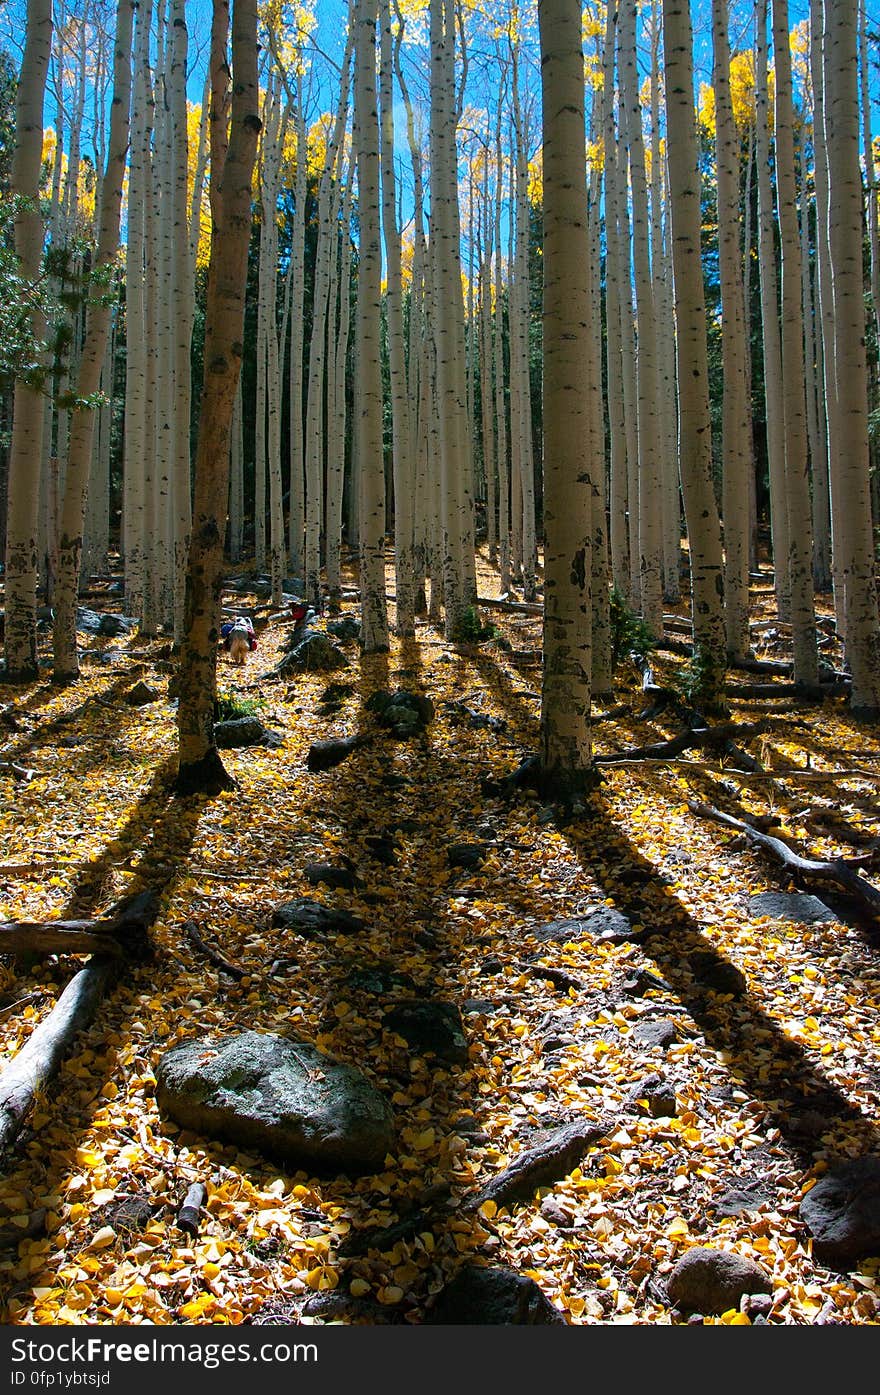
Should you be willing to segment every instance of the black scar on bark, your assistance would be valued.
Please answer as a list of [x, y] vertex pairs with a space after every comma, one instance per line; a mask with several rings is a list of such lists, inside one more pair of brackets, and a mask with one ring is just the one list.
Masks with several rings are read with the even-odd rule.
[[586, 578], [585, 569], [585, 549], [581, 548], [574, 554], [571, 564], [571, 584], [582, 589], [584, 587]]

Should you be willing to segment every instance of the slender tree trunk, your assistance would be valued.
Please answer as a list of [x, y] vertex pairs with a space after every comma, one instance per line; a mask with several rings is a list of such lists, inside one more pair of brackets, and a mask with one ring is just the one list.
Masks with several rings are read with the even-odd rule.
[[404, 639], [415, 635], [415, 582], [413, 505], [414, 477], [411, 443], [411, 417], [405, 357], [400, 232], [397, 224], [394, 143], [391, 18], [389, 0], [381, 0], [379, 17], [381, 37], [381, 148], [382, 216], [386, 269], [386, 306], [392, 414], [392, 455], [393, 467], [396, 612], [396, 632]]
[[874, 722], [880, 715], [880, 635], [869, 478], [868, 409], [863, 262], [862, 186], [859, 159], [859, 107], [856, 64], [858, 0], [824, 0], [824, 44], [830, 81], [826, 99], [830, 105], [830, 142], [827, 161], [830, 176], [829, 223], [832, 259], [835, 339], [833, 344], [838, 395], [838, 448], [831, 460], [839, 474], [838, 489], [842, 504], [840, 536], [846, 605], [845, 657], [853, 679], [851, 706], [856, 714]]
[[181, 793], [215, 793], [233, 784], [222, 763], [213, 736], [225, 524], [228, 493], [231, 419], [241, 364], [247, 260], [251, 229], [251, 186], [260, 126], [257, 66], [257, 17], [255, 0], [235, 0], [232, 42], [233, 72], [231, 125], [226, 146], [226, 95], [230, 77], [226, 54], [229, 13], [227, 0], [214, 0], [211, 53], [212, 91], [211, 144], [212, 243], [206, 303], [205, 363], [196, 458], [194, 510], [187, 581], [186, 624], [179, 671], [177, 790]]
[[726, 652], [723, 599], [723, 561], [720, 525], [713, 486], [705, 300], [700, 252], [701, 225], [693, 83], [693, 43], [689, 0], [663, 0], [664, 52], [668, 142], [668, 171], [677, 329], [677, 376], [679, 400], [679, 459], [690, 553], [694, 655], [693, 696], [708, 711], [723, 705]]
[[642, 118], [636, 62], [636, 0], [620, 0], [618, 40], [620, 49], [621, 105], [625, 115], [625, 136], [629, 154], [632, 201], [633, 254], [637, 315], [637, 420], [638, 434], [640, 610], [645, 623], [655, 636], [662, 628], [662, 493], [659, 458], [661, 440], [658, 407], [655, 304], [649, 250], [649, 226]]
[[811, 691], [818, 687], [818, 656], [812, 580], [812, 538], [807, 449], [800, 251], [795, 179], [794, 128], [787, 0], [773, 0], [773, 32], [776, 78], [775, 113], [776, 176], [781, 247], [782, 366], [785, 441], [785, 472], [789, 533], [789, 575], [795, 682]]
[[[98, 243], [90, 276], [93, 298], [86, 317], [86, 329], [77, 383], [77, 398], [81, 401], [97, 393], [110, 325], [113, 270], [118, 245], [123, 182], [128, 145], [134, 0], [119, 0], [114, 47], [114, 85], [107, 169], [103, 183]], [[79, 676], [76, 636], [76, 608], [87, 484], [95, 417], [93, 407], [77, 406], [72, 413], [69, 451], [60, 526], [56, 604], [53, 632], [54, 681], [67, 682]]]
[[389, 649], [385, 577], [385, 486], [383, 454], [381, 356], [381, 245], [379, 173], [379, 130], [376, 84], [376, 44], [377, 0], [355, 0], [355, 140], [358, 174], [360, 241], [357, 311], [358, 334], [356, 442], [360, 489], [359, 495], [361, 620], [361, 645], [366, 654]]
[[[4, 580], [5, 592], [5, 682], [28, 684], [37, 678], [36, 599], [38, 569], [39, 473], [43, 456], [44, 401], [39, 386], [19, 380], [14, 387], [13, 427], [8, 470], [8, 506]], [[52, 7], [48, 0], [29, 0], [25, 48], [16, 96], [16, 143], [12, 168], [11, 191], [22, 199], [15, 217], [15, 249], [21, 276], [31, 285], [38, 281], [43, 243], [43, 223], [39, 205], [39, 189], [43, 139], [43, 106], [52, 39]], [[28, 328], [36, 341], [42, 340], [46, 320], [39, 309], [32, 310]]]
[[740, 152], [730, 89], [730, 55], [728, 35], [729, 0], [713, 0], [712, 8], [716, 126], [716, 167], [722, 320], [721, 331], [723, 391], [722, 416], [722, 503], [725, 561], [725, 613], [728, 654], [733, 661], [745, 657], [749, 650], [749, 561], [748, 548], [749, 518], [748, 481], [751, 462], [751, 428], [746, 389], [746, 346], [745, 309], [743, 301], [739, 173]]
[[541, 714], [541, 769], [544, 788], [555, 795], [576, 796], [593, 782], [589, 716], [591, 687], [591, 523], [593, 478], [603, 465], [594, 455], [595, 434], [590, 418], [593, 402], [589, 379], [590, 253], [586, 214], [586, 165], [580, 0], [539, 0], [543, 126], [544, 234], [543, 344], [544, 348], [544, 456], [545, 572], [544, 651]]
[[771, 180], [767, 52], [767, 0], [756, 0], [756, 75], [755, 79], [757, 176], [758, 186], [758, 237], [765, 409], [770, 507], [771, 542], [775, 573], [775, 590], [779, 618], [786, 621], [790, 615], [788, 520], [785, 492], [785, 459], [779, 293], [775, 243], [776, 227]]

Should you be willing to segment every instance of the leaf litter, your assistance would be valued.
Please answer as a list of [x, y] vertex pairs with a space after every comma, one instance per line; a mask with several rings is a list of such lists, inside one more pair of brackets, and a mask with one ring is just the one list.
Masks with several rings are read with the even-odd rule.
[[[774, 1284], [769, 1324], [877, 1323], [879, 1257], [841, 1275], [816, 1264], [798, 1203], [832, 1162], [877, 1150], [880, 1077], [878, 926], [864, 917], [804, 924], [750, 914], [750, 894], [795, 888], [754, 847], [691, 811], [695, 799], [757, 821], [817, 858], [874, 850], [880, 733], [854, 724], [841, 701], [773, 707], [767, 730], [744, 743], [769, 779], [738, 769], [732, 756], [693, 751], [675, 761], [604, 766], [601, 788], [574, 814], [545, 807], [529, 788], [490, 794], [537, 745], [540, 698], [525, 644], [540, 637], [493, 609], [494, 639], [452, 647], [427, 622], [386, 656], [360, 656], [356, 643], [344, 646], [350, 666], [328, 710], [322, 673], [272, 679], [291, 624], [270, 610], [257, 653], [243, 671], [219, 661], [220, 692], [253, 703], [283, 744], [223, 751], [239, 788], [211, 801], [171, 796], [176, 737], [166, 644], [132, 639], [104, 666], [105, 642], [90, 639], [79, 684], [1, 690], [7, 724], [0, 827], [0, 918], [25, 921], [101, 915], [128, 893], [154, 886], [162, 896], [149, 961], [130, 963], [34, 1108], [0, 1179], [0, 1298], [9, 1323], [417, 1323], [463, 1259], [504, 1265], [530, 1276], [573, 1325], [684, 1323], [662, 1287], [675, 1262], [695, 1244], [734, 1250], [758, 1263]], [[248, 1028], [302, 1037], [362, 1070], [392, 1101], [399, 1143], [379, 1174], [318, 1179], [186, 1132], [159, 1116], [154, 1097], [157, 1059], [180, 1039]], [[603, 1118], [611, 1125], [570, 1173], [521, 1202], [468, 1205], [481, 1188], [553, 1127]], [[0, 959], [0, 995], [23, 1008], [0, 1017], [0, 1064], [12, 1058], [51, 1007], [82, 958]], [[381, 1022], [397, 996], [438, 996], [460, 1007], [469, 1047], [466, 1065], [419, 1054]], [[674, 736], [673, 715], [642, 717], [638, 673], [623, 665], [615, 678], [624, 713], [593, 728], [597, 754]], [[363, 918], [364, 933], [306, 938], [270, 924], [276, 905], [305, 895]], [[398, 742], [384, 733], [366, 707], [371, 693], [399, 688], [428, 695], [437, 714], [421, 736]], [[326, 736], [367, 736], [336, 769], [310, 774], [305, 765], [311, 743]], [[175, 1221], [193, 1182], [208, 1189], [200, 1233], [192, 1238]], [[627, 917], [629, 939], [591, 934], [589, 916], [607, 907]], [[354, 869], [351, 886], [313, 885], [303, 871], [311, 863]], [[139, 676], [160, 686], [159, 701], [132, 709], [123, 694]], [[485, 854], [474, 867], [450, 865], [449, 847], [477, 842]], [[198, 953], [186, 925], [242, 975], [237, 979]], [[768, 705], [732, 699], [733, 718], [752, 722]], [[749, 1324], [750, 1313], [732, 1309], [705, 1324]], [[674, 679], [676, 660], [664, 654], [654, 664], [661, 682]], [[668, 1099], [665, 1114], [650, 1102], [659, 1081]], [[562, 920], [574, 924], [548, 939], [543, 928]]]

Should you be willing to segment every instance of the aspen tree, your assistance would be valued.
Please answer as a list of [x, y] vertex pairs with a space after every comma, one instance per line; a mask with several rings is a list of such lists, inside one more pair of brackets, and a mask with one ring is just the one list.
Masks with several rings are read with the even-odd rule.
[[800, 254], [795, 178], [794, 123], [787, 0], [772, 0], [772, 25], [776, 80], [775, 107], [775, 144], [776, 176], [781, 254], [782, 370], [786, 498], [788, 513], [789, 573], [795, 681], [808, 691], [818, 688], [818, 656], [812, 580], [812, 536], [808, 470]]
[[145, 592], [146, 534], [145, 457], [146, 371], [146, 318], [144, 248], [145, 230], [144, 213], [152, 127], [152, 77], [149, 64], [149, 42], [152, 0], [143, 0], [137, 7], [133, 89], [125, 266], [126, 288], [126, 351], [123, 501], [123, 548], [125, 568], [126, 607], [128, 614], [141, 616]]
[[689, 0], [663, 0], [664, 62], [667, 120], [667, 159], [676, 315], [677, 378], [679, 405], [679, 459], [690, 556], [693, 645], [693, 700], [707, 710], [723, 707], [726, 654], [723, 601], [723, 562], [720, 521], [713, 488], [705, 300], [700, 252], [701, 225], [693, 83], [692, 30]]
[[211, 183], [212, 239], [206, 303], [204, 370], [196, 456], [193, 519], [187, 577], [186, 623], [179, 668], [177, 792], [184, 794], [199, 792], [214, 794], [233, 785], [220, 757], [213, 734], [225, 523], [228, 495], [231, 419], [241, 364], [247, 261], [251, 230], [251, 187], [260, 127], [257, 64], [257, 17], [255, 0], [235, 0], [232, 30], [232, 94], [231, 123], [227, 139], [226, 96], [230, 78], [227, 56], [229, 7], [225, 0], [214, 0], [211, 48], [212, 99], [211, 120]]
[[729, 0], [712, 0], [713, 60], [716, 136], [715, 141], [720, 283], [721, 289], [721, 336], [723, 391], [722, 412], [722, 507], [725, 562], [725, 617], [728, 655], [733, 661], [747, 656], [749, 649], [749, 568], [748, 541], [749, 508], [748, 483], [751, 460], [751, 424], [747, 401], [745, 308], [743, 299], [739, 173], [740, 150], [730, 90], [730, 55], [728, 34]]
[[385, 491], [382, 419], [382, 392], [380, 346], [381, 324], [381, 247], [379, 171], [379, 129], [376, 83], [376, 46], [377, 0], [356, 0], [354, 15], [356, 33], [355, 54], [354, 111], [358, 177], [360, 238], [357, 299], [356, 446], [359, 481], [359, 542], [361, 609], [361, 645], [366, 654], [389, 649], [385, 578]]
[[777, 609], [780, 619], [788, 620], [790, 613], [788, 522], [785, 488], [785, 461], [779, 293], [775, 240], [776, 221], [771, 180], [767, 28], [767, 0], [756, 0], [755, 35], [755, 77], [758, 244], [765, 409], [770, 506], [771, 541], [774, 566]]
[[614, 68], [616, 44], [616, 5], [607, 4], [603, 52], [603, 156], [606, 260], [605, 267], [606, 302], [606, 366], [608, 430], [610, 458], [610, 518], [609, 537], [613, 583], [622, 597], [629, 597], [629, 545], [627, 527], [627, 441], [623, 394], [623, 372], [620, 305], [621, 299], [617, 201], [618, 197], [617, 164], [618, 144], [614, 110]]
[[121, 200], [128, 141], [131, 79], [133, 0], [119, 0], [114, 45], [114, 80], [107, 167], [102, 190], [98, 240], [90, 277], [90, 296], [77, 383], [77, 404], [71, 414], [70, 440], [59, 533], [58, 558], [58, 579], [53, 630], [53, 677], [56, 682], [68, 682], [79, 676], [76, 636], [76, 605], [87, 485], [95, 418], [90, 399], [98, 391], [111, 317], [110, 289], [119, 238]]
[[347, 118], [351, 41], [349, 37], [343, 59], [339, 100], [328, 140], [318, 193], [318, 236], [315, 257], [313, 312], [309, 360], [304, 456], [305, 460], [305, 537], [304, 564], [305, 594], [312, 604], [320, 605], [320, 543], [324, 494], [324, 405], [326, 377], [330, 265], [331, 255], [336, 245], [337, 223], [333, 216], [335, 203], [333, 185], [340, 146]]
[[[5, 682], [17, 684], [30, 683], [37, 677], [36, 604], [38, 557], [39, 474], [43, 455], [44, 406], [39, 384], [18, 380], [14, 387], [13, 425], [8, 464], [8, 506], [4, 579], [5, 593]], [[52, 7], [48, 0], [29, 0], [24, 54], [16, 94], [16, 142], [12, 165], [11, 190], [20, 199], [16, 209], [14, 234], [19, 273], [27, 283], [35, 283], [39, 276], [44, 234], [39, 195], [43, 140], [43, 109], [52, 38]], [[40, 343], [45, 332], [45, 316], [36, 305], [29, 318], [29, 330], [35, 343]]]
[[869, 477], [868, 402], [863, 271], [863, 194], [859, 155], [859, 105], [856, 62], [858, 0], [812, 0], [824, 15], [823, 37], [829, 81], [826, 97], [828, 118], [829, 232], [831, 249], [834, 340], [825, 350], [834, 354], [836, 371], [838, 440], [831, 458], [840, 500], [839, 559], [845, 594], [845, 658], [852, 677], [851, 710], [872, 722], [880, 715], [880, 633]]
[[594, 782], [589, 721], [591, 685], [591, 520], [593, 477], [604, 466], [593, 450], [596, 437], [589, 418], [593, 406], [589, 383], [590, 252], [587, 224], [584, 84], [580, 0], [539, 0], [543, 134], [544, 259], [543, 322], [544, 382], [545, 577], [544, 646], [541, 712], [541, 773], [543, 788], [554, 795], [576, 797]]
[[639, 607], [645, 623], [655, 636], [662, 628], [662, 491], [659, 452], [661, 441], [658, 396], [656, 321], [649, 247], [649, 226], [642, 118], [636, 62], [636, 0], [620, 0], [618, 27], [620, 78], [620, 97], [625, 140], [629, 156], [632, 209], [633, 258], [637, 321], [637, 343], [636, 364], [639, 496], [638, 535], [640, 586]]
[[397, 224], [396, 185], [394, 170], [393, 67], [391, 22], [389, 0], [381, 0], [379, 8], [380, 48], [382, 225], [384, 237], [386, 273], [386, 308], [392, 419], [396, 617], [396, 632], [406, 639], [415, 635], [415, 580], [413, 498], [415, 484], [411, 443], [411, 415], [405, 356], [400, 232]]

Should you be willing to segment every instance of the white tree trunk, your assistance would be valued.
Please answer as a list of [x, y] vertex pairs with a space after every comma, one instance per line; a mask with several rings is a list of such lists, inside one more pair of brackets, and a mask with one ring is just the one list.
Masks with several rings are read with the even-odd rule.
[[[14, 390], [13, 427], [8, 466], [8, 506], [4, 578], [5, 594], [5, 681], [18, 684], [32, 682], [37, 677], [36, 598], [38, 567], [39, 474], [43, 457], [44, 407], [39, 385], [17, 380]], [[15, 249], [21, 276], [32, 285], [38, 281], [43, 243], [43, 221], [38, 203], [43, 141], [43, 106], [52, 38], [52, 8], [48, 0], [29, 0], [25, 48], [16, 96], [16, 140], [10, 189], [22, 199], [15, 218]], [[45, 319], [38, 309], [30, 314], [29, 329], [35, 340], [43, 339]]]

